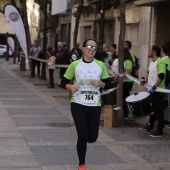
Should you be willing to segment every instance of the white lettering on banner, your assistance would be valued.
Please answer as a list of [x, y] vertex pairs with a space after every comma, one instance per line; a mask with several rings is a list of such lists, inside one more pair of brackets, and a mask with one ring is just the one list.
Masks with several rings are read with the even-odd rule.
[[13, 29], [20, 44], [24, 53], [26, 58], [26, 62], [28, 62], [28, 56], [27, 45], [26, 36], [25, 29], [22, 18], [21, 17], [17, 9], [12, 5], [8, 4], [7, 6], [6, 4], [4, 11], [5, 11], [5, 15], [8, 20], [10, 23]]

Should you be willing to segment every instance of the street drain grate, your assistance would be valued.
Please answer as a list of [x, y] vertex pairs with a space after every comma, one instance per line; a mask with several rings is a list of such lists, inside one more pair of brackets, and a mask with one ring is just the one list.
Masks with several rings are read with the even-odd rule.
[[70, 99], [70, 96], [66, 95], [68, 96], [51, 96], [56, 99], [60, 98], [65, 99]]
[[19, 75], [22, 77], [31, 77], [28, 75]]
[[32, 85], [37, 86], [47, 86], [49, 84], [45, 83], [35, 83]]
[[49, 126], [52, 127], [73, 127], [75, 125], [68, 123], [50, 123]]

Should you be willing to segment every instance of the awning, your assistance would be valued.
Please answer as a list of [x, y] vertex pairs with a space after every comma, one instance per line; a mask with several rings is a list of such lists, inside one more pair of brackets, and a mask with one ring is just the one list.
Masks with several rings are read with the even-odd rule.
[[170, 5], [170, 0], [138, 0], [134, 2], [134, 5], [139, 6], [154, 6], [162, 4]]

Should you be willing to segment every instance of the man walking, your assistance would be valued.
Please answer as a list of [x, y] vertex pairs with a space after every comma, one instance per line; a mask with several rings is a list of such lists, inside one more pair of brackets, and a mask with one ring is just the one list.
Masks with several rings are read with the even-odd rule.
[[34, 40], [34, 45], [31, 47], [30, 51], [30, 55], [36, 59], [32, 59], [32, 71], [31, 76], [34, 77], [35, 77], [35, 68], [37, 65], [37, 73], [39, 78], [40, 76], [40, 61], [37, 61], [36, 58], [38, 58], [41, 52], [41, 48], [38, 44], [38, 41], [36, 40]]
[[[151, 95], [153, 111], [153, 114], [151, 114], [149, 122], [150, 124], [150, 128], [153, 129], [156, 118], [157, 115], [158, 117], [158, 123], [157, 130], [149, 135], [151, 137], [161, 137], [163, 136], [164, 120], [164, 111], [163, 113], [164, 107], [164, 101], [163, 99], [165, 95], [164, 93], [157, 92], [155, 91], [157, 87], [161, 88], [165, 88], [166, 67], [166, 66], [162, 60], [159, 56], [161, 51], [159, 47], [157, 46], [152, 46], [152, 49], [150, 50], [148, 55], [152, 60], [149, 66], [148, 73], [145, 79], [145, 83], [147, 81], [149, 86], [151, 87], [148, 91]], [[145, 129], [146, 131], [147, 127], [147, 126], [142, 129], [143, 128], [139, 128], [142, 130]]]

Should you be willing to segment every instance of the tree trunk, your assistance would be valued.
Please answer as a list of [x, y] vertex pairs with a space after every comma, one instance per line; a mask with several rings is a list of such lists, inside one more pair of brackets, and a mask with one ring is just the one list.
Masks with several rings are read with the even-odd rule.
[[14, 38], [15, 49], [14, 50], [14, 58], [13, 63], [16, 64], [16, 59], [19, 55], [19, 43], [16, 36]]
[[[22, 17], [25, 29], [26, 35], [27, 44], [27, 48], [28, 54], [31, 46], [30, 34], [28, 22], [27, 15], [27, 11], [26, 0], [22, 0], [23, 13], [22, 14], [23, 16]], [[25, 65], [26, 67], [25, 62], [25, 58], [22, 57], [21, 60], [22, 65], [23, 63], [23, 67], [21, 67], [25, 70], [26, 70]]]
[[15, 0], [11, 0], [11, 2], [16, 8], [16, 4]]
[[73, 44], [74, 48], [78, 47], [77, 46], [77, 40], [79, 25], [79, 23], [81, 15], [81, 10], [84, 3], [84, 0], [81, 0], [78, 5], [77, 10], [76, 16], [75, 27], [74, 31]]
[[119, 71], [120, 75], [118, 80], [117, 89], [117, 106], [118, 106], [122, 109], [119, 112], [119, 121], [121, 125], [122, 125], [124, 121], [123, 122], [124, 118], [123, 105], [124, 100], [123, 102], [123, 87], [124, 75], [123, 77], [124, 73], [124, 51], [123, 49], [125, 34], [126, 23], [125, 18], [125, 14], [126, 0], [120, 0], [120, 28], [119, 45], [119, 52], [118, 56], [119, 60]]
[[23, 6], [24, 18], [24, 24], [26, 33], [27, 45], [28, 54], [31, 47], [31, 42], [30, 33], [28, 21], [27, 17], [28, 19], [27, 14], [27, 10], [26, 1], [28, 0], [23, 0], [22, 2]]

